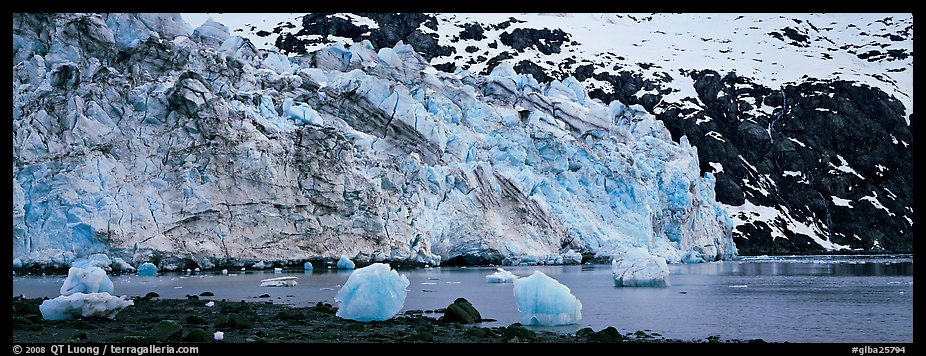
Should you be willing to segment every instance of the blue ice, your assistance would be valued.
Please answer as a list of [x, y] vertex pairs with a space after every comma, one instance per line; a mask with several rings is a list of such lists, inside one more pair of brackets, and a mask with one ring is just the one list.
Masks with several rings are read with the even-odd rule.
[[406, 289], [410, 283], [405, 275], [400, 275], [387, 264], [381, 263], [375, 263], [353, 271], [346, 282], [336, 294], [335, 299], [340, 305], [336, 315], [341, 318], [365, 322], [386, 320], [393, 317], [403, 308], [407, 294]]
[[581, 313], [582, 303], [572, 294], [570, 289], [556, 280], [539, 271], [535, 271], [531, 276], [514, 280], [514, 295], [521, 318], [522, 324], [527, 325], [550, 326], [576, 324], [582, 317]]

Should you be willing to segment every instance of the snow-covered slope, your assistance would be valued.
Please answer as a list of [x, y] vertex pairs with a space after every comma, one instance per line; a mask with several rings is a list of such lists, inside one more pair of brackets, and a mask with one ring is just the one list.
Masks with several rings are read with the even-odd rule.
[[747, 253], [792, 253], [850, 249], [908, 251], [912, 250], [912, 151], [913, 81], [912, 14], [491, 14], [273, 14], [271, 27], [252, 26], [259, 17], [243, 14], [183, 14], [194, 24], [211, 17], [227, 23], [259, 44], [277, 47], [289, 54], [305, 53], [335, 42], [351, 44], [368, 38], [376, 47], [391, 47], [398, 39], [411, 44], [439, 70], [489, 74], [499, 63], [510, 63], [518, 73], [528, 73], [542, 83], [574, 76], [594, 99], [640, 105], [666, 124], [676, 141], [684, 134], [697, 147], [702, 171], [716, 174], [718, 200], [731, 207], [736, 243]]
[[375, 50], [369, 42], [331, 46], [293, 58], [258, 49], [217, 22], [190, 27], [178, 15], [16, 14], [13, 25], [13, 265], [65, 264], [75, 256], [106, 252], [138, 263], [154, 259], [163, 267], [187, 264], [208, 267], [259, 260], [297, 261], [346, 255], [360, 262], [391, 260], [425, 263], [499, 263], [572, 261], [578, 253], [605, 258], [638, 246], [673, 263], [726, 259], [735, 254], [728, 211], [714, 199], [714, 176], [700, 173], [697, 150], [683, 138], [676, 143], [664, 125], [640, 106], [593, 100], [575, 78], [542, 84], [504, 64], [485, 75], [439, 72], [407, 44]]

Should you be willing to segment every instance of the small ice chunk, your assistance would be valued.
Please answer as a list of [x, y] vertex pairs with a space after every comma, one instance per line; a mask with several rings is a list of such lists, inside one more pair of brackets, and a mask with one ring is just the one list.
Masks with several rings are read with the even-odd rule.
[[570, 289], [556, 280], [539, 271], [535, 271], [531, 276], [514, 280], [514, 295], [519, 313], [520, 312], [522, 324], [527, 325], [551, 326], [575, 324], [582, 318], [581, 314], [582, 306], [581, 302], [572, 294]]
[[219, 341], [223, 340], [224, 338], [224, 332], [220, 331], [216, 331], [214, 334], [214, 340]]
[[113, 293], [113, 283], [102, 268], [98, 267], [89, 267], [85, 268], [75, 267], [71, 267], [68, 272], [68, 275], [60, 289], [60, 294], [66, 296], [77, 293], [98, 293], [100, 292]]
[[207, 303], [204, 305], [207, 307], [213, 307], [215, 305], [214, 301], [211, 301]]
[[342, 318], [364, 322], [386, 320], [393, 317], [403, 308], [407, 294], [406, 288], [410, 285], [408, 278], [404, 275], [400, 275], [387, 264], [381, 263], [375, 263], [352, 272], [348, 279], [336, 294], [335, 299], [340, 305], [336, 315]]
[[198, 267], [193, 270], [193, 271], [197, 273], [201, 271], [199, 267]]
[[497, 268], [497, 272], [490, 275], [485, 276], [487, 283], [511, 283], [518, 279], [519, 277], [510, 272], [505, 270], [502, 268]]
[[266, 279], [261, 280], [260, 287], [293, 287], [297, 285], [297, 277], [282, 277]]
[[66, 320], [77, 316], [90, 317], [104, 317], [113, 319], [118, 312], [123, 309], [134, 304], [133, 300], [128, 300], [123, 297], [114, 296], [106, 292], [98, 293], [76, 293], [68, 295], [64, 295], [48, 300], [43, 301], [39, 308], [43, 318], [46, 320]]
[[223, 269], [222, 272], [223, 275], [228, 275], [228, 271], [227, 269]]
[[[264, 261], [260, 261], [251, 266], [253, 267], [251, 268], [258, 269], [263, 269], [267, 267]], [[242, 269], [243, 271], [243, 268]]]
[[312, 271], [314, 268], [311, 262], [305, 262], [304, 265], [304, 270], [307, 271]]
[[615, 285], [619, 287], [667, 287], [670, 285], [668, 280], [669, 272], [668, 267], [664, 258], [651, 255], [644, 249], [640, 248], [631, 248], [625, 253], [612, 261], [612, 272], [614, 277]]
[[155, 264], [149, 262], [145, 262], [137, 267], [137, 276], [144, 276], [149, 277], [158, 275], [158, 270]]
[[282, 273], [282, 268], [280, 268], [276, 267], [275, 269], [274, 267], [274, 273]]
[[341, 256], [337, 264], [338, 269], [345, 269], [349, 270], [355, 268], [355, 263], [345, 256]]

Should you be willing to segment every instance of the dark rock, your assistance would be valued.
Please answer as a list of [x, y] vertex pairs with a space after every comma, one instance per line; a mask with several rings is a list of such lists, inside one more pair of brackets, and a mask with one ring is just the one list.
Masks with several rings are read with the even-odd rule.
[[261, 294], [261, 295], [257, 297], [259, 298], [268, 298], [272, 297], [268, 294]]
[[188, 331], [190, 332], [185, 332], [182, 338], [183, 341], [188, 342], [208, 342], [212, 340], [212, 335], [209, 335], [205, 330], [198, 328], [194, 328]]
[[522, 324], [518, 323], [514, 323], [505, 328], [502, 334], [502, 339], [507, 341], [513, 338], [517, 338], [521, 340], [534, 341], [538, 340], [536, 333], [528, 329], [524, 328]]
[[524, 52], [527, 47], [533, 47], [542, 53], [548, 55], [561, 52], [561, 46], [569, 41], [569, 35], [560, 29], [556, 29], [552, 31], [548, 29], [517, 28], [509, 32], [502, 33], [499, 37], [500, 42], [505, 45], [509, 46], [520, 52]]
[[145, 294], [144, 298], [151, 299], [160, 297], [160, 295], [158, 293], [154, 292], [149, 292]]
[[463, 24], [463, 29], [458, 36], [460, 40], [481, 40], [486, 38], [484, 35], [484, 30], [481, 24], [474, 22]]
[[214, 293], [207, 291], [200, 293], [199, 296], [210, 297], [215, 295]]
[[471, 337], [483, 338], [487, 337], [491, 335], [487, 330], [488, 329], [477, 327], [472, 327], [474, 328], [469, 328], [464, 334]]
[[305, 315], [297, 310], [284, 310], [279, 312], [275, 315], [276, 319], [285, 320], [301, 320], [305, 319]]
[[185, 318], [185, 322], [189, 324], [209, 324], [206, 320], [201, 317], [197, 315], [189, 315]]
[[516, 72], [520, 74], [529, 74], [533, 76], [539, 82], [544, 83], [552, 81], [554, 78], [547, 75], [544, 69], [532, 61], [522, 60], [513, 66]]
[[466, 324], [477, 323], [481, 321], [481, 316], [471, 303], [464, 298], [457, 298], [454, 302], [447, 307], [442, 318], [443, 321], [448, 322], [454, 322]]
[[189, 300], [198, 300], [199, 298], [198, 296], [194, 295], [186, 295], [186, 298]]
[[313, 308], [315, 311], [327, 314], [335, 314], [337, 310], [330, 304], [319, 302]]
[[359, 322], [352, 322], [347, 325], [346, 329], [352, 331], [363, 331], [365, 328], [363, 324]]
[[605, 328], [600, 331], [588, 335], [589, 340], [597, 342], [608, 343], [618, 343], [624, 341], [623, 336], [614, 327], [610, 327]]
[[173, 320], [162, 320], [156, 324], [149, 330], [148, 335], [151, 339], [162, 342], [175, 340], [180, 338], [183, 328], [181, 324]]
[[253, 315], [249, 313], [231, 313], [229, 314], [224, 314], [219, 316], [216, 321], [216, 327], [221, 328], [248, 329], [254, 327], [255, 319]]
[[85, 340], [89, 337], [87, 333], [82, 331], [77, 333], [73, 336], [72, 335], [72, 339], [79, 340]]
[[593, 329], [589, 327], [585, 327], [585, 328], [580, 329], [576, 332], [575, 336], [581, 338], [586, 338], [595, 333]]
[[126, 335], [122, 337], [120, 341], [123, 343], [147, 343], [153, 341], [152, 339], [146, 336], [136, 335]]
[[30, 328], [33, 324], [33, 322], [26, 318], [22, 316], [14, 316], [12, 320], [12, 326], [15, 330], [16, 328], [21, 329], [26, 329]]

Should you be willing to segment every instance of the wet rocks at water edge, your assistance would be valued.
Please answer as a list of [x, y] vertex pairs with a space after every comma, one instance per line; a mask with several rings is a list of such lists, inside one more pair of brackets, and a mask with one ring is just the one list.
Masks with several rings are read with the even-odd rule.
[[465, 324], [479, 323], [483, 320], [479, 312], [469, 301], [464, 298], [457, 298], [453, 303], [448, 306], [445, 310], [441, 320], [447, 322], [455, 322]]

